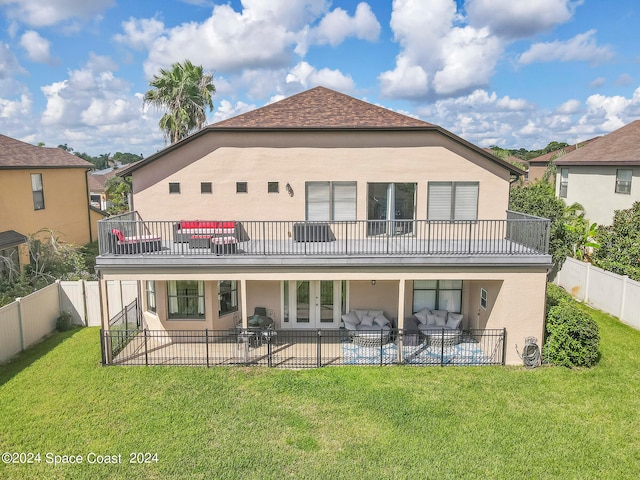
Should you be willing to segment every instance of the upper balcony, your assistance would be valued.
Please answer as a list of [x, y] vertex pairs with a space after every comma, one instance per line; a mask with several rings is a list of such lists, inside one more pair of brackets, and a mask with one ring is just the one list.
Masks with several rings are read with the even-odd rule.
[[386, 220], [323, 222], [285, 221], [143, 221], [136, 211], [99, 221], [99, 251], [98, 266], [143, 264], [148, 265], [207, 265], [218, 264], [247, 265], [304, 265], [357, 264], [361, 265], [406, 264], [447, 264], [458, 265], [467, 263], [495, 265], [500, 264], [549, 264], [551, 260], [548, 254], [550, 220], [508, 211], [506, 220], [476, 220], [470, 221]]

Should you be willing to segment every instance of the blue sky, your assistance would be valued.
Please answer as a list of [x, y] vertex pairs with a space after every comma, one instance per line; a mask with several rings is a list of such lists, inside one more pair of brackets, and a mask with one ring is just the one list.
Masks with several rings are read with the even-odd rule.
[[166, 145], [157, 124], [161, 112], [143, 107], [142, 97], [154, 72], [186, 58], [214, 73], [216, 92], [210, 124], [318, 85], [322, 85], [441, 126], [483, 147], [540, 148], [553, 140], [572, 143], [608, 133], [640, 117], [640, 55], [637, 29], [640, 22], [640, 2], [633, 0], [401, 0], [392, 1], [268, 0], [211, 1], [207, 0], [0, 0], [0, 133], [32, 143], [63, 144], [93, 155], [119, 151], [150, 155]]

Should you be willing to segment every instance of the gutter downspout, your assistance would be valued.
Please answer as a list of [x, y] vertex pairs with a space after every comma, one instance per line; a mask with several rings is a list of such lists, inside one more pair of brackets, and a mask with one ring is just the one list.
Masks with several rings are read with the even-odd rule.
[[91, 219], [91, 201], [89, 188], [88, 181], [89, 170], [88, 168], [85, 172], [85, 182], [87, 202], [87, 207], [88, 223], [90, 243], [93, 242], [92, 230]]

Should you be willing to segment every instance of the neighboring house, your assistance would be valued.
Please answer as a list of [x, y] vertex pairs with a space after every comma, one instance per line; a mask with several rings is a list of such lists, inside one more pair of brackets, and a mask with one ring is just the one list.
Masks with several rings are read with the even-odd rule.
[[591, 221], [605, 226], [612, 223], [615, 210], [631, 208], [634, 202], [640, 201], [640, 119], [604, 136], [594, 139], [581, 147], [553, 161], [557, 168], [556, 181], [556, 194], [570, 204], [579, 202], [585, 208], [585, 216]]
[[13, 230], [0, 232], [0, 279], [10, 277], [12, 271], [20, 270], [29, 263], [29, 257], [27, 245], [27, 237]]
[[[320, 86], [242, 115], [212, 125], [117, 173], [132, 177], [134, 212], [100, 222], [100, 254], [97, 259], [103, 302], [108, 303], [110, 280], [139, 280], [146, 328], [170, 333], [179, 330], [219, 331], [233, 329], [239, 321], [245, 329], [256, 306], [271, 310], [277, 330], [339, 329], [342, 315], [356, 309], [381, 310], [402, 330], [411, 314], [426, 307], [463, 314], [463, 329], [506, 329], [505, 361], [509, 364], [521, 363], [514, 346], [523, 344], [526, 336], [543, 340], [546, 278], [552, 260], [547, 251], [549, 221], [507, 211], [510, 183], [524, 172], [436, 125], [395, 113]], [[102, 319], [105, 330], [109, 328], [108, 318]]]
[[106, 183], [109, 179], [115, 176], [117, 172], [115, 168], [111, 168], [106, 171], [102, 170], [98, 172], [90, 172], [89, 177], [90, 199], [92, 206], [101, 210], [106, 211], [113, 204], [107, 200], [105, 189]]
[[[595, 139], [591, 139], [574, 145], [570, 145], [564, 148], [547, 153], [529, 160], [528, 182], [534, 182], [543, 178], [549, 166], [550, 162], [578, 149], [583, 147]], [[548, 178], [551, 183], [555, 182], [555, 176], [552, 175]]]
[[12, 238], [11, 243], [15, 243], [16, 239], [35, 234], [42, 230], [52, 230], [61, 241], [78, 245], [82, 245], [97, 239], [97, 221], [105, 217], [100, 211], [90, 208], [87, 174], [92, 164], [61, 149], [34, 146], [0, 134], [0, 231]]

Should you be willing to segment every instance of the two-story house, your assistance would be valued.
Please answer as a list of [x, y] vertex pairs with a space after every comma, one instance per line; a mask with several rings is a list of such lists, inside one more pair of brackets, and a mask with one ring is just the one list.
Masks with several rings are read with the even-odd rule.
[[[12, 249], [13, 255], [21, 259], [20, 263], [29, 262], [23, 246], [27, 236], [35, 234], [44, 229], [53, 231], [61, 241], [81, 245], [97, 239], [97, 221], [105, 217], [99, 211], [90, 209], [87, 174], [92, 164], [61, 149], [35, 146], [0, 134], [0, 239], [6, 239], [3, 249]], [[19, 239], [25, 240], [16, 244]]]
[[570, 204], [577, 202], [585, 208], [585, 216], [591, 221], [605, 226], [612, 223], [615, 210], [630, 209], [634, 202], [640, 201], [640, 127], [640, 119], [629, 124], [604, 136], [593, 139], [584, 145], [553, 161], [557, 168], [556, 183], [556, 194]]
[[[519, 363], [515, 344], [523, 345], [525, 337], [543, 338], [546, 278], [551, 262], [548, 252], [548, 221], [507, 211], [510, 184], [524, 172], [436, 125], [387, 110], [320, 86], [264, 107], [212, 125], [117, 173], [133, 177], [133, 213], [100, 221], [100, 254], [96, 265], [100, 273], [103, 303], [109, 300], [109, 280], [138, 280], [146, 329], [166, 333], [186, 331], [208, 333], [250, 328], [256, 307], [267, 309], [281, 338], [294, 331], [344, 331], [344, 315], [352, 311], [382, 312], [401, 333], [414, 313], [427, 309], [461, 315], [460, 330], [480, 332], [494, 330], [506, 333], [503, 362]], [[390, 335], [384, 341], [401, 352], [402, 335]], [[108, 317], [103, 319], [105, 331], [110, 328]]]

